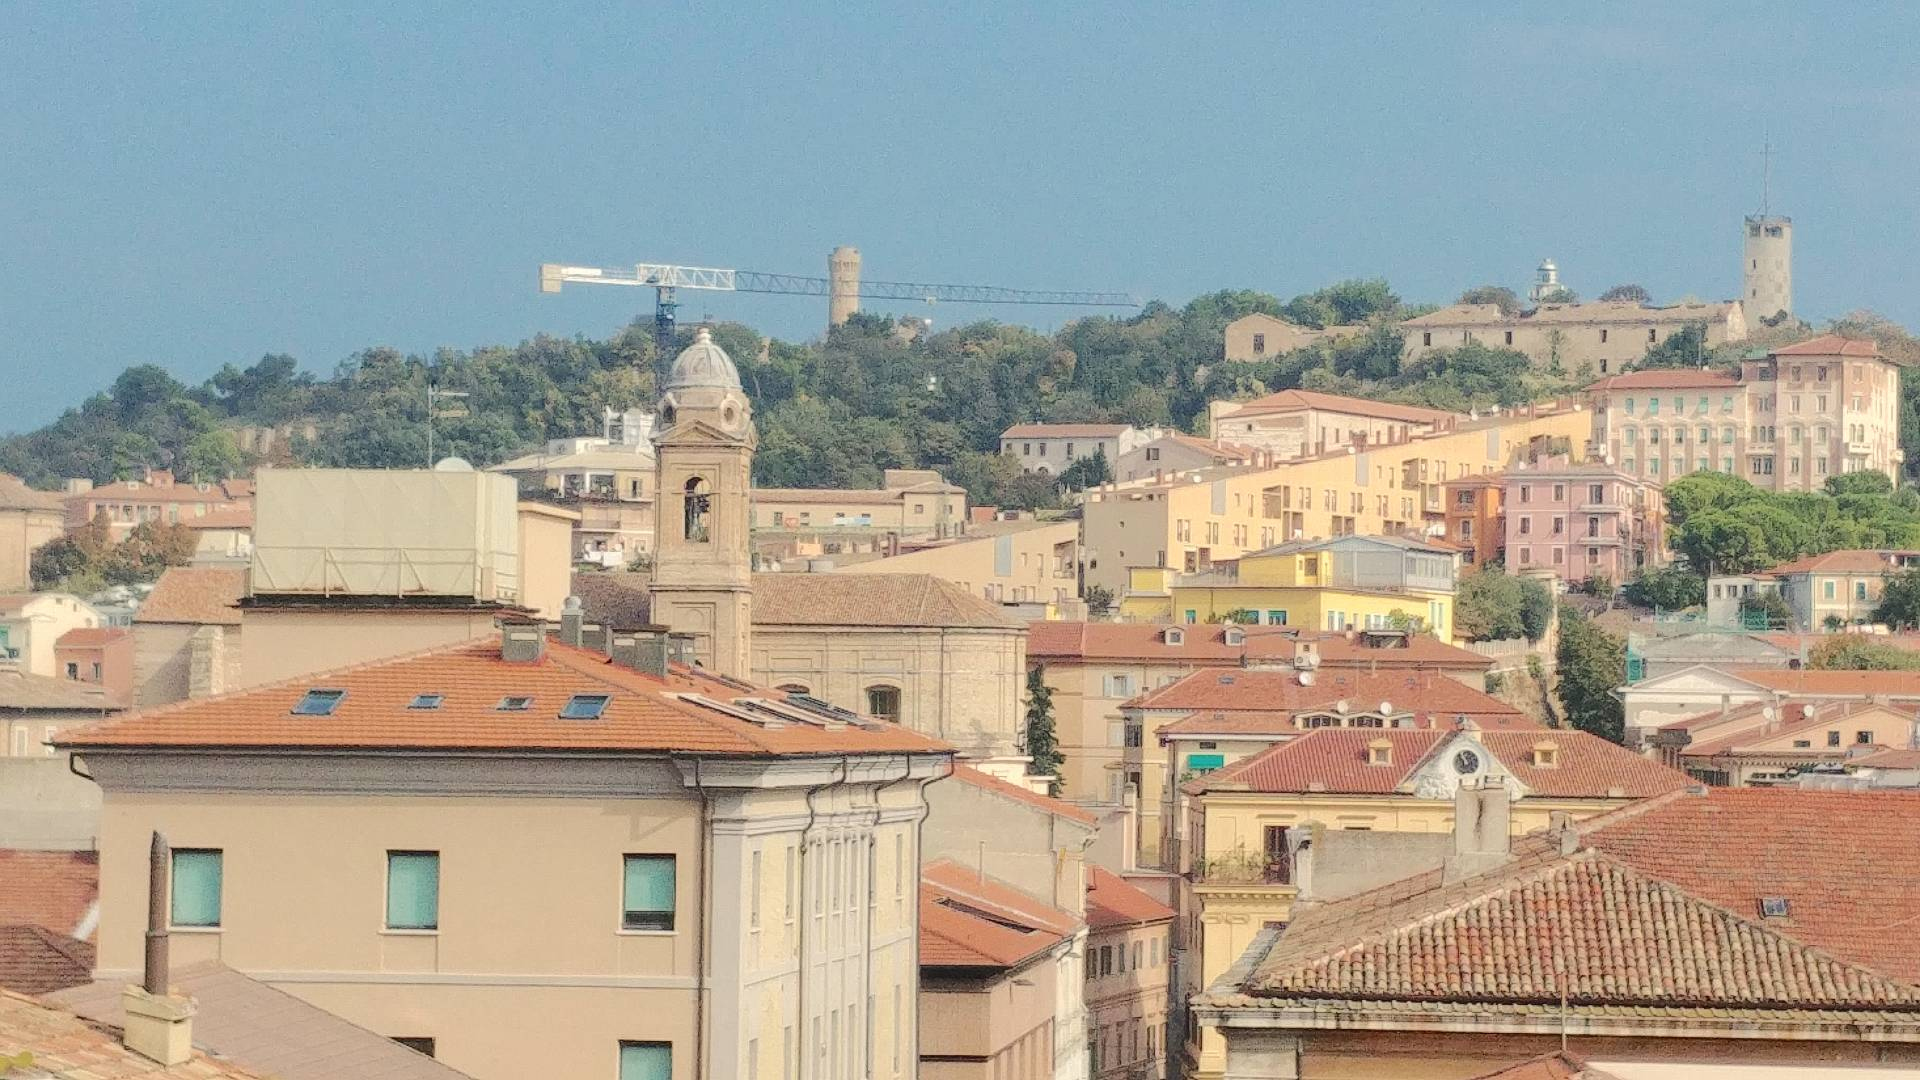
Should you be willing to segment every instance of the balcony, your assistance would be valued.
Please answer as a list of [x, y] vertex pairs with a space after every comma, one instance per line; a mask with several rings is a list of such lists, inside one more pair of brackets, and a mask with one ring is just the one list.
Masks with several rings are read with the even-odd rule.
[[1230, 853], [1195, 860], [1191, 876], [1198, 885], [1292, 885], [1291, 861], [1283, 857], [1272, 858], [1237, 850]]

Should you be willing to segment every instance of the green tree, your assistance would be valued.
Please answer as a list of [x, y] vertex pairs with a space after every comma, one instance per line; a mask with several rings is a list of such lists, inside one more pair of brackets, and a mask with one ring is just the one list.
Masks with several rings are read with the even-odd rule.
[[1226, 612], [1221, 619], [1225, 623], [1248, 625], [1258, 625], [1260, 621], [1260, 611], [1246, 608], [1236, 608]]
[[1613, 692], [1626, 681], [1626, 653], [1624, 641], [1597, 626], [1575, 607], [1563, 606], [1560, 613], [1560, 634], [1557, 651], [1558, 695], [1564, 716], [1572, 727], [1620, 744], [1624, 738], [1623, 705]]
[[1706, 582], [1703, 576], [1684, 566], [1675, 565], [1654, 569], [1642, 569], [1625, 587], [1625, 596], [1628, 602], [1637, 606], [1669, 611], [1676, 611], [1704, 605], [1706, 601]]
[[1522, 301], [1515, 291], [1507, 287], [1488, 284], [1468, 289], [1461, 294], [1458, 300], [1459, 304], [1491, 304], [1497, 306], [1503, 315], [1510, 316], [1517, 315], [1523, 308]]
[[1808, 667], [1821, 670], [1920, 670], [1920, 652], [1899, 647], [1865, 634], [1849, 633], [1832, 635], [1811, 650], [1808, 656]]
[[1090, 584], [1083, 588], [1082, 595], [1091, 616], [1100, 617], [1107, 615], [1113, 610], [1116, 599], [1113, 589], [1100, 585]]
[[1794, 619], [1791, 608], [1783, 597], [1775, 591], [1753, 593], [1742, 599], [1739, 610], [1743, 626], [1784, 630], [1792, 628]]
[[1831, 476], [1824, 482], [1824, 490], [1829, 495], [1837, 497], [1853, 495], [1886, 496], [1893, 492], [1893, 483], [1885, 473], [1875, 470], [1864, 470]]
[[1900, 629], [1913, 629], [1920, 626], [1920, 568], [1911, 568], [1890, 576], [1885, 581], [1880, 600], [1871, 614], [1871, 621]]
[[1638, 364], [1639, 368], [1694, 368], [1707, 366], [1712, 358], [1712, 349], [1707, 340], [1707, 328], [1705, 323], [1689, 323], [1660, 342], [1649, 346]]
[[1456, 633], [1470, 640], [1503, 640], [1521, 637], [1527, 632], [1522, 618], [1523, 592], [1520, 581], [1496, 568], [1484, 568], [1461, 575], [1457, 584], [1454, 603], [1454, 624]]
[[1113, 480], [1113, 474], [1103, 447], [1096, 447], [1095, 454], [1078, 459], [1061, 471], [1058, 485], [1067, 490], [1084, 490]]
[[1523, 633], [1531, 641], [1539, 641], [1545, 634], [1551, 621], [1554, 608], [1553, 596], [1548, 586], [1536, 578], [1519, 578], [1518, 582], [1519, 588], [1519, 607], [1518, 614]]
[[1600, 293], [1597, 299], [1602, 302], [1630, 302], [1649, 306], [1653, 301], [1651, 295], [1642, 285], [1628, 283], [1613, 286]]
[[1025, 716], [1024, 750], [1029, 759], [1028, 775], [1053, 776], [1049, 793], [1058, 796], [1063, 786], [1059, 774], [1063, 761], [1057, 737], [1052, 699], [1053, 692], [1044, 681], [1044, 665], [1036, 665], [1029, 670], [1026, 685], [1028, 704]]
[[1574, 304], [1579, 302], [1579, 296], [1572, 290], [1561, 285], [1542, 295], [1539, 302], [1543, 304]]

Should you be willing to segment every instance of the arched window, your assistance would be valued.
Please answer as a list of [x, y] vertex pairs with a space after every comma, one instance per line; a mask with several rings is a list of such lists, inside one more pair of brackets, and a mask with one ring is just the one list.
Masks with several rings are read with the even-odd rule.
[[810, 688], [803, 684], [795, 683], [784, 683], [775, 687], [780, 691], [786, 693], [808, 695], [812, 694]]
[[711, 498], [709, 486], [703, 478], [693, 477], [687, 480], [684, 487], [684, 538], [690, 541], [704, 543], [710, 539], [708, 518]]
[[893, 723], [899, 723], [901, 714], [901, 690], [896, 687], [877, 685], [866, 688], [867, 713], [873, 717]]

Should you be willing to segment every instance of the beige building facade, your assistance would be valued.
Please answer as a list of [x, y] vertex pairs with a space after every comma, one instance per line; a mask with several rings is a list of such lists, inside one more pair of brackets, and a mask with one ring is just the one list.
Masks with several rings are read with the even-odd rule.
[[226, 692], [242, 685], [242, 616], [238, 605], [245, 594], [247, 571], [240, 567], [176, 567], [165, 570], [133, 618], [134, 706], [144, 708]]
[[[541, 1067], [562, 1076], [758, 1077], [871, 1075], [908, 1077], [917, 1054], [916, 888], [924, 786], [945, 772], [948, 753], [936, 743], [886, 725], [847, 724], [800, 706], [751, 704], [768, 697], [665, 662], [663, 649], [616, 634], [610, 647], [621, 661], [511, 627], [500, 639], [193, 704], [73, 737], [105, 793], [100, 850], [100, 973], [125, 977], [140, 968], [149, 834], [158, 829], [172, 846], [173, 962], [216, 960], [377, 1033], [432, 1041], [442, 1060], [478, 1078], [526, 1076], [528, 1031], [539, 1031]], [[510, 719], [496, 719], [496, 701], [517, 691], [533, 700]], [[555, 718], [586, 694], [601, 709], [590, 719]], [[291, 715], [318, 691], [334, 710], [324, 717]], [[432, 687], [440, 703], [423, 712], [413, 689]], [[223, 726], [238, 722], [247, 733], [239, 751]]]
[[0, 473], [0, 593], [27, 590], [31, 585], [31, 561], [33, 552], [64, 533], [65, 507], [59, 495], [53, 493], [37, 491], [10, 474]]
[[1001, 455], [1017, 459], [1023, 472], [1057, 475], [1079, 460], [1102, 454], [1110, 464], [1130, 451], [1161, 436], [1164, 432], [1159, 429], [1141, 429], [1121, 424], [1035, 424], [1016, 424], [1001, 433]]
[[1224, 333], [1224, 358], [1229, 361], [1252, 362], [1271, 359], [1287, 352], [1325, 341], [1337, 340], [1363, 333], [1368, 329], [1363, 325], [1339, 325], [1322, 328], [1303, 326], [1275, 316], [1255, 312], [1228, 323]]
[[947, 483], [936, 470], [885, 469], [883, 483], [880, 489], [803, 489], [755, 488], [751, 494], [750, 519], [756, 535], [787, 533], [805, 535], [862, 537], [884, 532], [902, 536], [950, 537], [961, 533], [968, 519], [965, 489]]
[[71, 630], [95, 628], [104, 625], [101, 616], [91, 605], [78, 597], [64, 593], [46, 592], [0, 595], [0, 662], [14, 662], [31, 674], [52, 677], [58, 673], [55, 648], [59, 639]]
[[1217, 441], [1260, 449], [1278, 461], [1295, 461], [1349, 448], [1357, 450], [1405, 442], [1453, 430], [1464, 418], [1443, 411], [1292, 388], [1246, 401], [1215, 400], [1208, 403], [1209, 431]]
[[1644, 356], [1647, 349], [1692, 326], [1705, 326], [1706, 349], [1746, 339], [1749, 327], [1740, 302], [1706, 303], [1692, 302], [1660, 307], [1613, 301], [1569, 304], [1547, 303], [1509, 316], [1494, 304], [1456, 304], [1401, 323], [1405, 335], [1404, 360], [1414, 363], [1434, 351], [1470, 344], [1512, 349], [1525, 354], [1539, 367], [1607, 375], [1621, 372]]
[[833, 566], [836, 573], [879, 574], [929, 574], [949, 581], [964, 591], [996, 604], [1014, 603], [1064, 605], [1079, 598], [1078, 521], [1045, 522], [1027, 519], [992, 522], [971, 526], [965, 535], [952, 539], [927, 541], [881, 558]]
[[1831, 475], [1878, 470], [1897, 482], [1904, 456], [1899, 443], [1898, 399], [1899, 369], [1869, 341], [1825, 335], [1742, 362], [1738, 373], [1717, 370], [1657, 369], [1614, 376], [1590, 386], [1593, 427], [1591, 439], [1627, 473], [1659, 484], [1698, 471], [1724, 471], [1772, 491], [1819, 491]]
[[1181, 477], [1177, 482], [1113, 484], [1087, 492], [1083, 506], [1082, 545], [1086, 584], [1124, 591], [1131, 567], [1211, 568], [1212, 563], [1295, 539], [1398, 532], [1444, 522], [1442, 487], [1448, 479], [1498, 471], [1561, 440], [1578, 446], [1590, 436], [1593, 421], [1579, 406], [1543, 406], [1514, 415], [1461, 424], [1454, 431], [1366, 450], [1352, 447], [1266, 469], [1211, 469]]

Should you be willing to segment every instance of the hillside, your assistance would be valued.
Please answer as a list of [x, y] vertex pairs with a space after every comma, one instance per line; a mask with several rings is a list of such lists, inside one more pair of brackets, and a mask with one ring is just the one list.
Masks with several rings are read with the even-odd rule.
[[[1582, 373], [1553, 378], [1534, 373], [1519, 353], [1470, 344], [1403, 367], [1397, 321], [1409, 313], [1384, 282], [1355, 280], [1283, 302], [1270, 295], [1240, 290], [1210, 294], [1177, 309], [1155, 302], [1130, 318], [1082, 318], [1049, 335], [1014, 325], [975, 322], [911, 341], [886, 317], [861, 315], [816, 344], [765, 340], [743, 324], [720, 323], [713, 334], [739, 362], [761, 429], [756, 479], [775, 486], [873, 486], [887, 467], [937, 466], [983, 501], [1013, 506], [1045, 505], [1057, 496], [1050, 481], [1022, 477], [993, 451], [1004, 427], [1021, 421], [1120, 422], [1195, 430], [1210, 398], [1243, 397], [1298, 386], [1458, 410], [1512, 404], [1573, 389]], [[655, 352], [649, 331], [634, 325], [605, 340], [537, 338], [520, 344], [411, 356], [380, 347], [358, 352], [325, 377], [302, 371], [292, 357], [271, 355], [244, 369], [229, 365], [199, 386], [186, 385], [152, 364], [129, 368], [109, 388], [36, 431], [0, 440], [0, 467], [44, 488], [74, 476], [102, 482], [166, 464], [181, 476], [242, 474], [265, 460], [336, 466], [405, 467], [427, 461], [424, 391], [429, 384], [469, 393], [467, 417], [439, 421], [435, 451], [490, 465], [549, 438], [598, 432], [603, 407], [626, 408], [652, 400]], [[1219, 361], [1223, 328], [1234, 318], [1259, 310], [1301, 322], [1370, 322], [1369, 333], [1247, 364]], [[262, 427], [281, 434], [265, 455], [252, 435]]]

